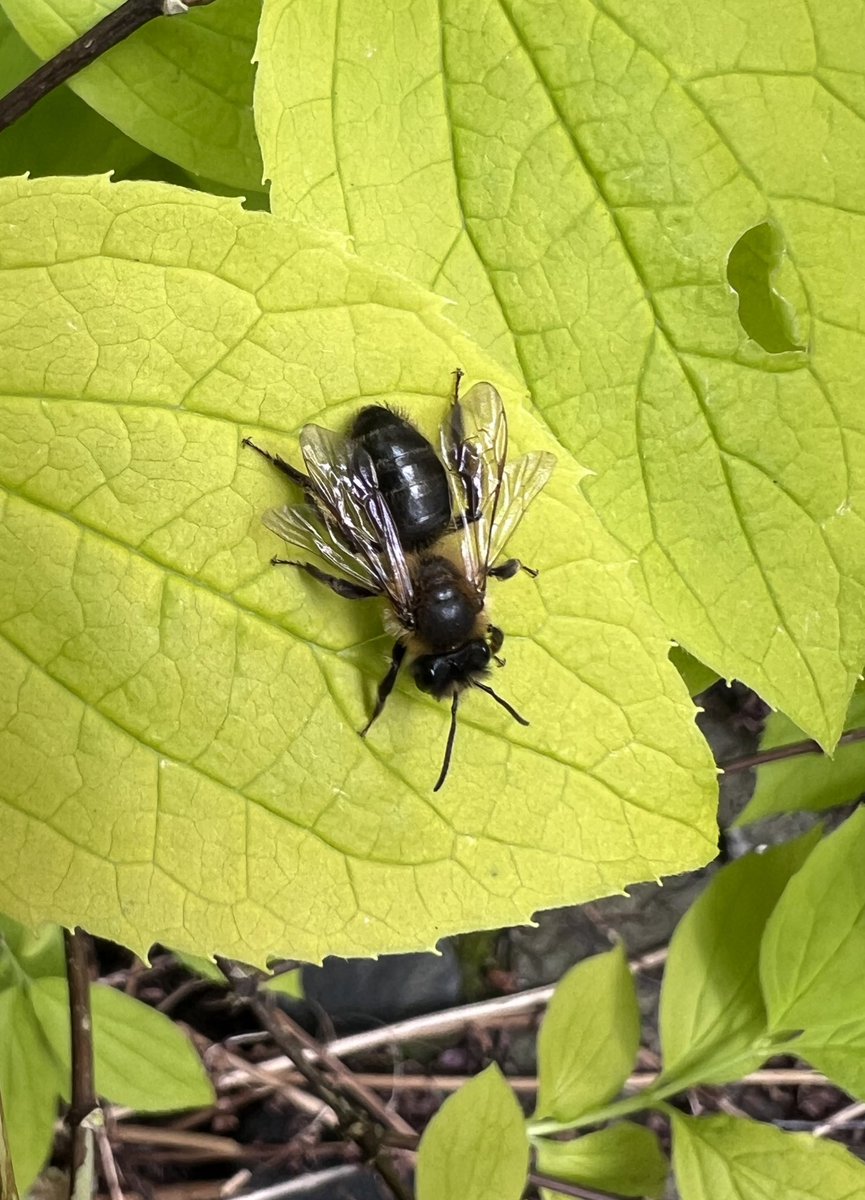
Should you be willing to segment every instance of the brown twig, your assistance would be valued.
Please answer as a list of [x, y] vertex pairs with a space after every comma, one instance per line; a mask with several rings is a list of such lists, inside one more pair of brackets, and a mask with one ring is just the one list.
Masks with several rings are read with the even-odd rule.
[[[374, 1093], [354, 1083], [349, 1070], [339, 1062], [335, 1071], [330, 1056], [278, 1006], [272, 993], [261, 993], [258, 988], [260, 974], [242, 965], [217, 957], [217, 964], [275, 1042], [293, 1063], [312, 1091], [334, 1110], [343, 1134], [356, 1144], [377, 1171], [397, 1200], [412, 1200], [411, 1193], [399, 1174], [389, 1154], [383, 1147], [383, 1131], [389, 1132], [393, 1138], [417, 1141], [417, 1135], [403, 1120], [386, 1108]], [[325, 1072], [334, 1071], [334, 1078]]]
[[527, 1182], [535, 1187], [548, 1189], [562, 1195], [579, 1198], [577, 1200], [627, 1200], [621, 1194], [608, 1192], [577, 1184], [569, 1183], [541, 1173], [530, 1172]]
[[122, 4], [42, 65], [0, 101], [0, 131], [4, 130], [27, 112], [42, 98], [156, 17], [181, 14], [188, 8], [210, 3], [212, 0], [158, 0], [125, 0]]
[[70, 1176], [71, 1186], [74, 1186], [75, 1174], [84, 1164], [92, 1133], [85, 1125], [86, 1120], [97, 1107], [94, 1078], [92, 1035], [92, 1020], [90, 1006], [89, 945], [88, 935], [82, 929], [64, 930], [67, 976], [69, 992], [71, 1049], [71, 1101], [66, 1123], [72, 1136], [73, 1162]]
[[[824, 751], [813, 738], [770, 748], [745, 756], [719, 763], [720, 768], [727, 774], [757, 767], [769, 763], [805, 755], [823, 755]], [[838, 747], [865, 740], [865, 728], [856, 728], [843, 733], [837, 743]]]
[[815, 1126], [812, 1132], [814, 1137], [824, 1137], [841, 1128], [865, 1114], [865, 1103], [855, 1102], [846, 1106], [835, 1113], [825, 1121]]

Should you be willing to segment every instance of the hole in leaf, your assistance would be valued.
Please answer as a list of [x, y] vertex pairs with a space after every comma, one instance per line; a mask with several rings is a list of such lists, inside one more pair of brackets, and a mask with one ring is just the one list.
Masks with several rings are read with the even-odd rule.
[[774, 289], [773, 280], [783, 260], [785, 252], [783, 241], [777, 228], [767, 221], [748, 229], [734, 245], [728, 257], [727, 276], [731, 288], [737, 293], [739, 301], [739, 320], [747, 335], [769, 353], [781, 353], [805, 348], [796, 340], [796, 321], [792, 306]]

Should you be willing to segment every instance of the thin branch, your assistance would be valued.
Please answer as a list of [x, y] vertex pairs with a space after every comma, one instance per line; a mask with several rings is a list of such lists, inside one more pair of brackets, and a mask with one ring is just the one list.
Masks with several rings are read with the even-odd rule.
[[38, 101], [156, 17], [181, 14], [189, 8], [209, 3], [213, 0], [125, 0], [122, 4], [46, 62], [19, 84], [0, 101], [0, 131], [4, 130], [31, 109]]
[[[726, 774], [758, 767], [764, 764], [805, 755], [823, 755], [824, 751], [817, 742], [811, 739], [770, 748], [745, 756], [719, 763], [720, 767]], [[856, 728], [843, 733], [837, 743], [839, 747], [865, 740], [865, 728]]]
[[579, 1200], [627, 1200], [621, 1194], [608, 1192], [577, 1184], [569, 1183], [547, 1175], [531, 1171], [528, 1176], [528, 1183], [538, 1188], [544, 1188], [569, 1197], [575, 1197]]
[[865, 1114], [865, 1103], [855, 1102], [838, 1111], [822, 1123], [815, 1126], [812, 1132], [814, 1137], [824, 1137], [833, 1132], [840, 1129]]
[[86, 1121], [98, 1106], [94, 1081], [92, 1034], [92, 1020], [90, 1007], [89, 940], [84, 930], [64, 930], [67, 976], [69, 992], [71, 1049], [71, 1102], [66, 1122], [72, 1136], [73, 1160], [70, 1176], [71, 1187], [75, 1186], [76, 1173], [83, 1167], [93, 1146], [92, 1131]]
[[[217, 964], [262, 1025], [304, 1078], [311, 1090], [331, 1107], [337, 1116], [342, 1132], [354, 1142], [374, 1167], [397, 1200], [412, 1200], [411, 1192], [400, 1176], [390, 1156], [383, 1147], [381, 1125], [395, 1139], [417, 1143], [417, 1135], [400, 1117], [390, 1112], [372, 1092], [355, 1083], [348, 1068], [334, 1060], [279, 1007], [272, 993], [261, 994], [258, 989], [259, 973], [252, 974], [245, 966], [217, 957]], [[327, 1067], [335, 1071], [335, 1078], [325, 1074]]]

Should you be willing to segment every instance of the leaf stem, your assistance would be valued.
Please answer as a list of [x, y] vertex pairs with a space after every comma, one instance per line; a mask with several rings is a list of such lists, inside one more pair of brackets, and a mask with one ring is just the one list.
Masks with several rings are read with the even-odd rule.
[[211, 3], [213, 0], [125, 0], [120, 6], [39, 67], [0, 101], [0, 131], [7, 128], [32, 108], [44, 96], [64, 83], [107, 51], [121, 42], [156, 17], [181, 14], [189, 8]]
[[[757, 767], [763, 764], [809, 754], [825, 754], [822, 748], [814, 739], [806, 739], [801, 741], [770, 748], [739, 758], [720, 763], [719, 767], [726, 773], [731, 773]], [[838, 747], [865, 740], [865, 728], [855, 728], [842, 734], [838, 741]]]

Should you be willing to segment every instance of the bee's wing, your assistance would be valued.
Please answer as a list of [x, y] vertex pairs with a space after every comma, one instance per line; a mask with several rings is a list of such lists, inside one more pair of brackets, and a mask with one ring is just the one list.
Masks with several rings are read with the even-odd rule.
[[521, 520], [527, 508], [551, 477], [556, 463], [556, 458], [551, 452], [531, 452], [507, 465], [503, 474], [500, 493], [490, 546], [489, 563], [494, 564]]
[[387, 594], [398, 616], [408, 624], [413, 605], [411, 577], [405, 554], [389, 509], [379, 489], [375, 468], [371, 458], [358, 443], [315, 425], [308, 425], [301, 431], [300, 446], [321, 524], [328, 530], [330, 544], [339, 548], [340, 556], [354, 557], [354, 574], [363, 573], [365, 583]]
[[361, 557], [352, 553], [334, 532], [313, 504], [297, 504], [269, 510], [263, 515], [263, 524], [286, 542], [307, 552], [318, 555], [331, 567], [352, 582], [376, 591], [382, 590], [380, 581]]
[[506, 415], [498, 392], [488, 383], [477, 383], [454, 405], [442, 429], [442, 450], [450, 481], [453, 515], [461, 530], [460, 546], [466, 573], [480, 595], [485, 591], [487, 570], [492, 560], [493, 533], [496, 526], [505, 469], [508, 439]]
[[488, 568], [494, 564], [531, 502], [551, 477], [556, 458], [548, 452], [529, 453], [506, 466], [508, 439], [506, 414], [499, 394], [489, 383], [477, 383], [454, 406], [442, 433], [443, 452], [450, 475], [454, 515], [462, 527], [461, 548], [466, 571], [480, 593], [484, 592]]

